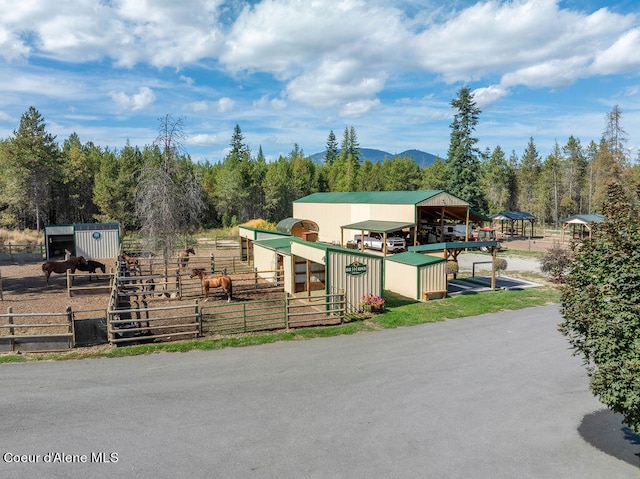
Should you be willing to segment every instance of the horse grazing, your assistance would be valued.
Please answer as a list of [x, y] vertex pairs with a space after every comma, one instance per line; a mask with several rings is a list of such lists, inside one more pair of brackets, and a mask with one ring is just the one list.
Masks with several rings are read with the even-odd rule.
[[141, 274], [141, 270], [138, 259], [135, 257], [130, 256], [125, 253], [122, 253], [121, 256], [127, 271], [131, 271], [138, 272]]
[[100, 262], [92, 260], [87, 260], [85, 264], [80, 262], [77, 266], [77, 269], [81, 271], [89, 272], [89, 278], [91, 282], [91, 276], [92, 274], [96, 275], [96, 280], [98, 277], [96, 271], [99, 268], [104, 275], [106, 268], [104, 264]]
[[195, 251], [193, 247], [190, 247], [178, 253], [178, 261], [182, 268], [186, 268], [189, 260], [189, 254], [191, 254], [195, 255]]
[[52, 273], [57, 273], [59, 274], [66, 273], [66, 271], [70, 269], [73, 274], [77, 268], [80, 263], [85, 264], [87, 263], [84, 257], [80, 256], [78, 257], [69, 259], [69, 260], [57, 262], [55, 261], [49, 261], [42, 264], [42, 270], [45, 276], [47, 287], [49, 284], [49, 278]]
[[220, 287], [224, 290], [228, 298], [228, 302], [231, 302], [232, 296], [232, 282], [230, 277], [226, 275], [217, 275], [205, 273], [203, 269], [193, 269], [190, 276], [192, 278], [199, 277], [205, 292], [205, 301], [208, 301], [209, 289]]

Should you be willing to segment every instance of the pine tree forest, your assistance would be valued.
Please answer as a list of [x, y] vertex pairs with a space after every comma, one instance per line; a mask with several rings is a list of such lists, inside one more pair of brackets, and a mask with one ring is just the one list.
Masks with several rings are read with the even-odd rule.
[[[504, 211], [526, 211], [536, 215], [539, 225], [556, 229], [562, 219], [573, 214], [601, 213], [609, 183], [618, 182], [631, 194], [640, 187], [640, 160], [630, 157], [621, 109], [616, 105], [611, 112], [604, 114], [602, 138], [582, 140], [573, 136], [556, 145], [547, 156], [542, 156], [533, 137], [518, 151], [505, 152], [499, 145], [481, 152], [475, 147], [479, 139], [472, 137], [475, 125], [483, 119], [468, 90], [462, 89], [451, 105], [456, 111], [451, 127], [451, 141], [447, 158], [438, 158], [429, 166], [421, 167], [410, 157], [391, 157], [375, 163], [362, 156], [355, 127], [346, 127], [340, 142], [333, 131], [328, 132], [323, 163], [314, 163], [297, 143], [288, 154], [271, 161], [266, 160], [260, 147], [255, 152], [245, 143], [241, 128], [237, 124], [229, 144], [229, 153], [218, 162], [194, 163], [186, 151], [176, 149], [175, 176], [197, 183], [189, 192], [199, 204], [197, 224], [204, 228], [235, 225], [257, 217], [275, 222], [292, 215], [292, 201], [314, 192], [351, 191], [444, 190], [469, 202], [473, 209], [488, 215]], [[127, 144], [116, 150], [85, 142], [75, 133], [62, 141], [47, 132], [45, 120], [33, 106], [23, 114], [17, 128], [10, 137], [0, 141], [0, 227], [12, 229], [42, 229], [43, 225], [118, 221], [126, 232], [143, 228], [137, 205], [148, 165], [162, 165], [166, 149], [154, 144], [140, 146]]]

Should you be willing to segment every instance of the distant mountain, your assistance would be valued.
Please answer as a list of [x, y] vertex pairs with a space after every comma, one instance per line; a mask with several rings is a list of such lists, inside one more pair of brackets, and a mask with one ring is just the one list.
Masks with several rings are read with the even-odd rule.
[[[385, 157], [391, 159], [396, 156], [401, 157], [407, 156], [412, 157], [417, 164], [422, 167], [430, 166], [436, 158], [435, 155], [415, 149], [408, 150], [395, 154], [376, 149], [360, 148], [361, 160], [367, 159], [375, 163], [384, 161]], [[317, 164], [322, 164], [324, 161], [325, 151], [311, 155], [312, 161]]]

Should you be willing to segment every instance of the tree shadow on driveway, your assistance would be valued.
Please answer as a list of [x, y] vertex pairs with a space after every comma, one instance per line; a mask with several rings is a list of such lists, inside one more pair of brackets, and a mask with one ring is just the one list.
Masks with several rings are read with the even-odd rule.
[[622, 415], [615, 413], [608, 409], [602, 409], [602, 410], [586, 415], [577, 430], [585, 440], [596, 448], [609, 455], [626, 462], [635, 467], [640, 467], [640, 435], [635, 433], [628, 427], [622, 424]]

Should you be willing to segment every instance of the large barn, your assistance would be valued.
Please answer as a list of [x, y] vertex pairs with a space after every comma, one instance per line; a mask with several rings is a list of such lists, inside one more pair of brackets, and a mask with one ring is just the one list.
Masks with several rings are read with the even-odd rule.
[[[318, 241], [343, 245], [362, 231], [385, 233], [391, 233], [390, 229], [409, 230], [409, 236], [415, 245], [418, 241], [418, 232], [422, 232], [425, 239], [420, 241], [434, 242], [445, 241], [446, 225], [490, 221], [490, 218], [472, 210], [467, 202], [441, 190], [419, 190], [417, 191], [341, 192], [314, 193], [293, 202], [293, 216], [314, 221], [318, 226]], [[386, 227], [382, 230], [374, 224], [382, 224]]]

